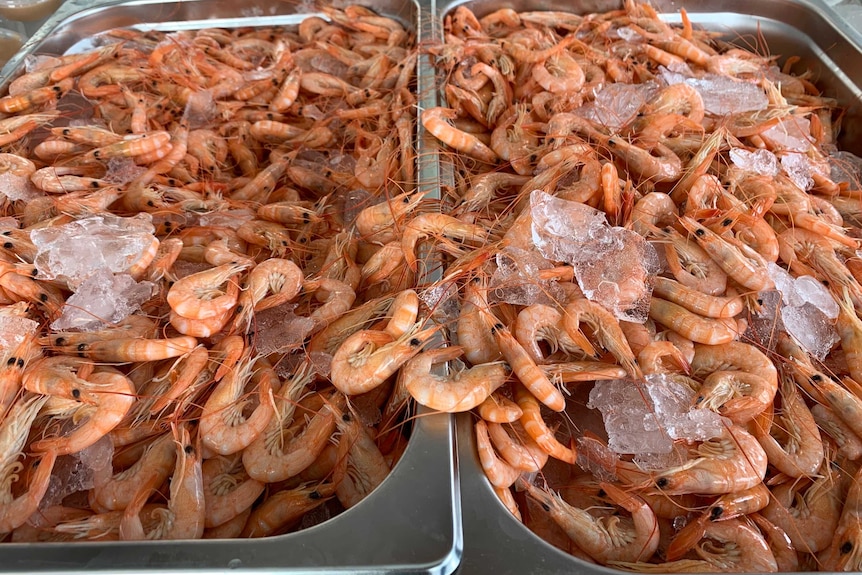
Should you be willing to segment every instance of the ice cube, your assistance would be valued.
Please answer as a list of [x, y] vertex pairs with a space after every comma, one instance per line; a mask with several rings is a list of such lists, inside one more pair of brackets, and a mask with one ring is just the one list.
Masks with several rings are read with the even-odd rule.
[[617, 318], [642, 323], [648, 315], [648, 301], [651, 294], [651, 279], [661, 268], [655, 248], [640, 235], [624, 228], [609, 226], [603, 213], [581, 203], [557, 198], [537, 189], [531, 196], [532, 237], [534, 245], [546, 259], [573, 264], [578, 283], [585, 296], [612, 311]]
[[5, 195], [10, 201], [17, 201], [21, 200], [28, 201], [44, 195], [44, 193], [39, 190], [34, 186], [29, 177], [18, 175], [10, 171], [0, 173], [0, 195]]
[[100, 477], [111, 476], [111, 459], [113, 455], [113, 445], [108, 437], [104, 436], [100, 440], [79, 452], [58, 457], [54, 465], [48, 488], [40, 503], [39, 508], [43, 509], [60, 504], [69, 495], [91, 489], [95, 486]]
[[507, 247], [496, 255], [497, 268], [489, 281], [489, 294], [491, 302], [503, 302], [519, 305], [530, 305], [534, 303], [552, 304], [555, 299], [559, 300], [560, 295], [555, 281], [538, 279], [539, 270], [552, 268], [553, 264], [536, 252], [514, 247]]
[[781, 156], [781, 168], [794, 184], [802, 190], [807, 191], [811, 189], [814, 184], [814, 180], [812, 176], [813, 171], [813, 167], [805, 154], [795, 153], [783, 153]]
[[854, 154], [846, 151], [838, 151], [832, 153], [829, 157], [830, 167], [830, 171], [829, 175], [831, 180], [837, 183], [845, 183], [849, 184], [851, 189], [859, 189], [862, 185], [862, 159]]
[[575, 113], [609, 129], [612, 132], [616, 132], [635, 118], [640, 108], [658, 92], [659, 88], [658, 84], [653, 81], [640, 84], [610, 83], [603, 86], [595, 93], [593, 101], [578, 108]]
[[795, 287], [797, 293], [802, 302], [808, 303], [819, 309], [828, 319], [837, 319], [839, 312], [839, 305], [833, 297], [830, 292], [822, 283], [812, 276], [805, 275], [796, 278]]
[[798, 307], [783, 307], [781, 313], [782, 320], [788, 334], [792, 336], [796, 341], [814, 357], [821, 361], [827, 356], [833, 346], [839, 339], [838, 333], [832, 321], [816, 307], [808, 302]]
[[685, 82], [695, 88], [702, 97], [706, 113], [718, 116], [724, 116], [729, 114], [765, 110], [769, 104], [768, 98], [761, 87], [754, 83], [738, 80], [726, 76], [711, 74], [707, 74], [696, 78], [686, 78]]
[[140, 309], [143, 303], [149, 300], [155, 292], [155, 285], [148, 281], [137, 282], [128, 274], [114, 274], [102, 267], [90, 275], [79, 285], [76, 292], [67, 299], [60, 316], [51, 325], [52, 330], [61, 331], [75, 329], [83, 331], [90, 331], [103, 328], [107, 324], [116, 324]]
[[295, 305], [288, 303], [255, 313], [253, 321], [254, 341], [258, 352], [263, 354], [284, 353], [301, 346], [306, 338], [314, 329], [316, 325], [312, 319], [294, 314]]
[[632, 382], [624, 380], [597, 381], [591, 391], [587, 407], [601, 410], [609, 440], [608, 446], [617, 453], [636, 454], [662, 454], [671, 453], [674, 440], [702, 441], [717, 436], [722, 432], [723, 418], [716, 413], [705, 409], [691, 409], [695, 392], [685, 385], [668, 378], [663, 374], [647, 375], [644, 382]]
[[105, 175], [102, 179], [107, 182], [120, 185], [128, 183], [136, 179], [146, 171], [146, 168], [137, 165], [132, 158], [114, 157], [107, 160], [107, 169]]
[[39, 323], [28, 318], [17, 315], [0, 315], [0, 353], [4, 354], [13, 350], [23, 343], [27, 336], [35, 333], [39, 327]]
[[796, 279], [785, 270], [773, 262], [767, 262], [767, 272], [769, 276], [773, 281], [775, 285], [775, 289], [781, 293], [782, 300], [782, 304], [786, 306], [797, 306], [802, 305], [804, 301], [797, 292], [797, 287]]
[[105, 214], [85, 217], [67, 224], [32, 230], [29, 237], [38, 250], [34, 261], [41, 279], [64, 279], [72, 289], [97, 270], [102, 269], [117, 273], [127, 271], [156, 240], [150, 214], [140, 214], [128, 218]]
[[813, 138], [810, 135], [810, 122], [807, 118], [794, 116], [784, 119], [776, 125], [769, 128], [761, 133], [761, 137], [772, 143], [774, 148], [780, 150], [805, 153], [812, 147]]
[[732, 148], [729, 153], [732, 163], [741, 169], [759, 174], [760, 175], [773, 176], [777, 175], [779, 170], [778, 159], [770, 150], [758, 149], [751, 151], [741, 148]]

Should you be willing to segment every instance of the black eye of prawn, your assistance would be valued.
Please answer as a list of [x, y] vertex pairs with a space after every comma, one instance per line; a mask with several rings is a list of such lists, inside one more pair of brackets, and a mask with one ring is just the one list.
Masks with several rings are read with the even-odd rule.
[[714, 521], [721, 517], [723, 515], [723, 511], [724, 511], [722, 507], [716, 507], [711, 510], [710, 515], [710, 520]]
[[840, 550], [841, 555], [845, 555], [849, 553], [853, 550], [853, 543], [850, 541], [846, 541], [841, 545]]
[[420, 345], [421, 343], [421, 341], [417, 338], [412, 338], [409, 342], [410, 346], [415, 347]]
[[700, 237], [701, 237], [705, 235], [705, 231], [702, 229], [697, 229], [694, 234]]
[[659, 478], [656, 483], [657, 487], [662, 488], [667, 487], [669, 482], [667, 478]]

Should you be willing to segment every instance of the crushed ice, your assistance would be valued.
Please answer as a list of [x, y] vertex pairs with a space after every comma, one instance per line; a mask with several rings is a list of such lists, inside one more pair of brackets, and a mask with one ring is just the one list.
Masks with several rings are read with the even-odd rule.
[[682, 70], [660, 67], [660, 77], [669, 85], [685, 83], [695, 88], [703, 100], [705, 113], [722, 117], [729, 114], [764, 110], [768, 108], [769, 101], [763, 89], [754, 83], [715, 74], [705, 74], [698, 77], [694, 77]]
[[826, 287], [813, 277], [809, 276], [792, 277], [786, 270], [773, 263], [769, 263], [767, 268], [770, 277], [775, 283], [775, 288], [781, 295], [780, 303], [776, 301], [770, 309], [764, 309], [758, 315], [772, 314], [773, 319], [779, 315], [783, 329], [813, 356], [822, 361], [840, 338], [834, 324], [839, 312], [839, 306]]
[[724, 425], [722, 416], [708, 409], [692, 408], [695, 392], [685, 384], [675, 381], [664, 374], [650, 374], [641, 382], [632, 382], [628, 380], [597, 381], [590, 393], [587, 407], [601, 411], [609, 440], [607, 445], [612, 451], [622, 454], [667, 454], [672, 452], [674, 440], [703, 441], [720, 435]]
[[743, 170], [748, 171], [767, 176], [774, 176], [778, 174], [779, 170], [778, 158], [770, 150], [758, 149], [752, 151], [742, 148], [732, 148], [729, 153], [731, 160], [735, 166]]
[[66, 281], [72, 289], [83, 282], [88, 276], [101, 269], [115, 273], [126, 272], [156, 240], [150, 214], [141, 214], [127, 218], [106, 214], [89, 216], [63, 225], [33, 230], [30, 235], [31, 240], [38, 250], [34, 260], [40, 279], [61, 279]]
[[620, 227], [613, 227], [608, 224], [603, 213], [581, 203], [557, 198], [540, 190], [534, 190], [531, 195], [532, 240], [539, 251], [546, 259], [572, 264], [580, 288], [587, 298], [604, 306], [619, 319], [642, 323], [646, 321], [652, 288], [652, 279], [660, 269], [659, 259], [654, 247], [636, 232]]
[[104, 268], [100, 268], [86, 278], [77, 288], [76, 292], [69, 297], [62, 309], [61, 315], [51, 325], [52, 330], [61, 331], [75, 329], [83, 331], [100, 330], [108, 324], [116, 324], [140, 309], [142, 305], [152, 297], [155, 292], [155, 284], [148, 281], [137, 282], [132, 276], [126, 273], [114, 274]]

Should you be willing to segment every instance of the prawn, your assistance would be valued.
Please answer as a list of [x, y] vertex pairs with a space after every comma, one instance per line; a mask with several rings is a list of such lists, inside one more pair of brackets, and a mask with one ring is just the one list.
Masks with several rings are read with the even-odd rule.
[[[237, 303], [239, 287], [231, 278], [248, 267], [246, 263], [226, 264], [182, 278], [172, 285], [167, 295], [167, 301], [173, 311], [183, 317], [190, 319], [207, 319], [216, 317], [233, 309]], [[227, 283], [227, 288], [223, 291], [219, 289], [221, 285]]]
[[477, 365], [467, 369], [458, 370], [450, 366], [445, 375], [432, 373], [432, 365], [457, 359], [463, 354], [463, 349], [457, 346], [450, 346], [420, 353], [405, 363], [402, 368], [402, 376], [406, 383], [406, 387], [412, 397], [419, 403], [436, 410], [452, 413], [471, 410], [485, 400], [508, 379], [509, 369], [505, 363], [499, 362]]
[[338, 348], [333, 357], [330, 377], [333, 384], [338, 390], [347, 395], [353, 395], [367, 392], [379, 386], [408, 360], [420, 352], [422, 348], [439, 328], [431, 328], [419, 330], [421, 324], [417, 323], [409, 331], [397, 338], [384, 331], [362, 330], [350, 335]]
[[[200, 420], [199, 434], [205, 447], [221, 455], [228, 455], [239, 452], [249, 446], [266, 428], [274, 415], [272, 388], [280, 382], [273, 369], [265, 359], [256, 360], [247, 353], [233, 370], [229, 371], [212, 392], [203, 407]], [[250, 399], [239, 399], [249, 382], [257, 386], [258, 405], [247, 419], [243, 412]]]

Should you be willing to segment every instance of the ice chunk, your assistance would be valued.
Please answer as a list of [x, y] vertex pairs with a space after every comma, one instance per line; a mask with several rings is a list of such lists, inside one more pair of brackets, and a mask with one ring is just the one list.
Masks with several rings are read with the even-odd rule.
[[830, 171], [829, 175], [831, 180], [837, 183], [845, 183], [849, 184], [851, 189], [859, 189], [862, 185], [862, 159], [854, 154], [844, 151], [833, 152], [829, 157], [830, 167]]
[[38, 508], [42, 509], [61, 504], [64, 498], [72, 494], [91, 489], [95, 486], [100, 477], [110, 476], [112, 468], [113, 446], [107, 435], [90, 446], [76, 453], [58, 457], [54, 466], [48, 488]]
[[22, 344], [27, 336], [35, 333], [39, 327], [39, 323], [30, 319], [16, 315], [0, 315], [0, 353], [5, 353], [13, 350], [21, 344]]
[[586, 118], [615, 132], [632, 121], [636, 116], [641, 107], [653, 97], [659, 90], [659, 85], [653, 81], [640, 84], [610, 83], [605, 85], [595, 93], [593, 101], [578, 108], [576, 113]]
[[796, 186], [805, 191], [810, 190], [814, 184], [814, 180], [812, 176], [813, 171], [813, 167], [805, 154], [795, 153], [785, 153], [781, 155], [781, 165], [782, 169]]
[[778, 159], [770, 150], [758, 149], [751, 151], [741, 148], [732, 148], [729, 153], [732, 163], [741, 169], [759, 174], [760, 175], [773, 176], [777, 175], [779, 170]]
[[821, 311], [828, 319], [837, 319], [839, 312], [839, 305], [825, 286], [814, 277], [805, 275], [796, 278], [795, 285], [796, 292], [801, 300], [812, 305]]
[[62, 309], [62, 314], [50, 325], [53, 330], [60, 331], [75, 329], [86, 331], [101, 329], [107, 324], [118, 323], [141, 308], [142, 304], [149, 300], [155, 292], [155, 285], [148, 281], [136, 282], [129, 273], [114, 274], [103, 268], [99, 268], [79, 285], [76, 292], [68, 298]]
[[608, 226], [604, 213], [581, 203], [560, 199], [540, 190], [534, 190], [531, 195], [532, 238], [534, 244], [545, 258], [555, 261], [570, 262], [577, 260], [580, 256], [582, 245], [602, 233]]
[[769, 128], [761, 133], [761, 137], [772, 143], [774, 148], [786, 151], [806, 153], [812, 146], [813, 139], [810, 135], [810, 121], [803, 117], [793, 116], [784, 119], [776, 125]]
[[490, 299], [494, 302], [503, 302], [519, 305], [530, 305], [534, 303], [552, 304], [555, 298], [559, 301], [560, 293], [555, 281], [549, 280], [541, 280], [538, 276], [539, 270], [552, 268], [553, 264], [536, 252], [514, 247], [507, 247], [496, 255], [497, 268], [489, 281], [489, 291]]
[[434, 318], [442, 322], [457, 320], [459, 314], [458, 293], [458, 288], [454, 280], [446, 283], [439, 283], [420, 292], [420, 298], [428, 309], [432, 310]]
[[750, 316], [747, 329], [743, 336], [742, 340], [752, 342], [763, 349], [774, 350], [776, 343], [776, 334], [783, 329], [779, 312], [782, 300], [782, 294], [777, 289], [759, 292], [757, 300], [761, 302], [758, 311]]
[[691, 409], [695, 392], [685, 385], [668, 378], [661, 374], [647, 376], [644, 382], [633, 382], [623, 380], [597, 381], [590, 393], [587, 407], [601, 410], [609, 440], [608, 446], [615, 452], [626, 454], [658, 454], [671, 453], [674, 439], [701, 441], [720, 435], [722, 429], [722, 418], [717, 413], [704, 409]]
[[606, 481], [615, 481], [617, 478], [613, 472], [619, 459], [619, 455], [607, 447], [596, 441], [589, 440], [585, 438], [579, 438], [576, 440], [577, 446], [577, 456], [576, 463], [582, 469], [590, 473], [599, 480]]
[[233, 210], [222, 210], [201, 214], [199, 221], [199, 225], [206, 226], [222, 227], [236, 230], [246, 222], [255, 219], [256, 213], [249, 209], [237, 209]]
[[572, 264], [579, 286], [587, 298], [601, 304], [613, 313], [617, 318], [641, 323], [646, 320], [654, 275], [660, 270], [659, 259], [654, 247], [640, 235], [624, 228], [609, 226], [603, 213], [578, 202], [563, 200], [536, 189], [531, 195], [532, 236], [534, 245], [545, 258]]
[[105, 175], [102, 179], [107, 182], [120, 185], [128, 183], [134, 180], [146, 171], [146, 168], [137, 165], [133, 159], [121, 157], [112, 157], [107, 162], [107, 169]]
[[31, 200], [44, 195], [44, 193], [37, 189], [33, 184], [28, 176], [17, 175], [11, 171], [0, 173], [0, 195], [5, 195], [9, 200], [14, 201], [25, 200], [23, 201]]
[[769, 102], [765, 93], [757, 84], [734, 79], [726, 76], [711, 74], [707, 74], [696, 78], [685, 78], [685, 82], [695, 88], [703, 99], [705, 113], [720, 116], [736, 113], [764, 110], [768, 107]]
[[315, 327], [315, 321], [307, 317], [297, 316], [293, 311], [296, 307], [292, 304], [283, 304], [272, 308], [255, 313], [252, 326], [255, 332], [254, 339], [258, 352], [266, 355], [274, 353], [285, 353], [300, 346]]
[[97, 270], [102, 269], [117, 273], [127, 271], [156, 240], [150, 214], [141, 214], [128, 218], [120, 217], [109, 214], [100, 214], [86, 217], [63, 225], [32, 230], [30, 238], [38, 250], [34, 262], [42, 279], [64, 279], [72, 289]]
[[202, 128], [210, 124], [214, 119], [218, 112], [212, 92], [208, 90], [200, 90], [192, 93], [188, 99], [183, 114], [183, 118], [191, 130]]
[[796, 285], [796, 279], [785, 270], [773, 262], [767, 262], [767, 272], [769, 276], [773, 281], [775, 285], [775, 289], [781, 293], [783, 306], [798, 306], [803, 304], [804, 300], [798, 295]]
[[624, 26], [617, 29], [616, 32], [617, 36], [626, 42], [635, 43], [643, 42], [644, 38], [635, 30], [627, 26]]
[[808, 302], [798, 307], [783, 307], [781, 314], [783, 323], [787, 333], [797, 340], [799, 344], [820, 361], [824, 360], [833, 346], [839, 339], [837, 331], [831, 320], [816, 307]]

